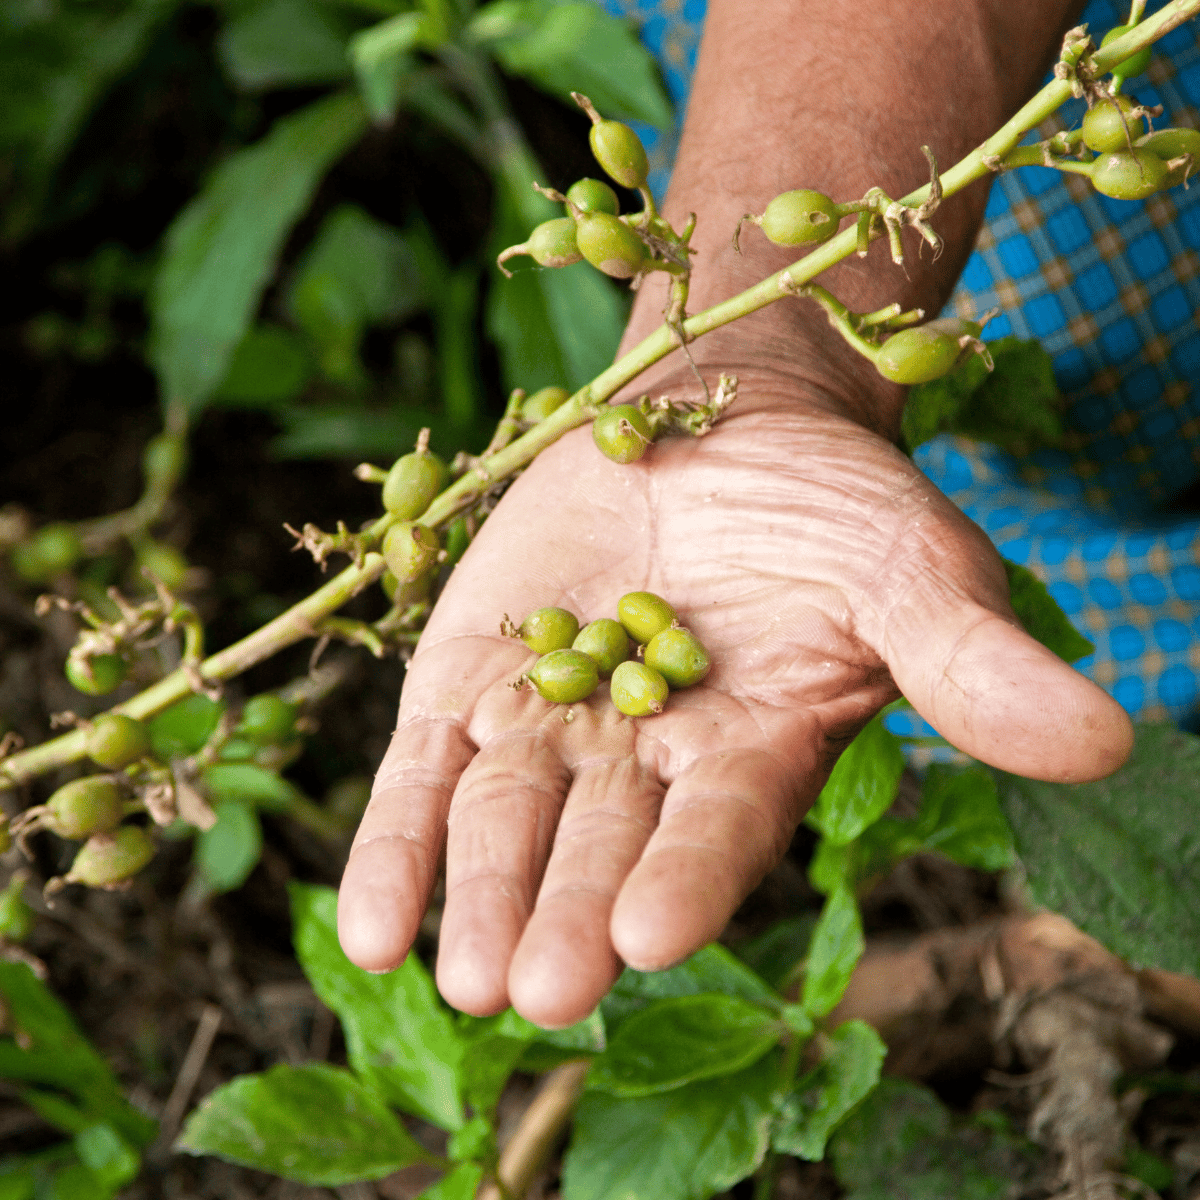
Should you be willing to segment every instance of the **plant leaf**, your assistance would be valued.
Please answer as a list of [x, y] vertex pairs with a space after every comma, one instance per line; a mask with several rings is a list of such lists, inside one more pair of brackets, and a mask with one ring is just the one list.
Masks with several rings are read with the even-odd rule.
[[347, 35], [331, 18], [327, 7], [314, 4], [307, 0], [269, 0], [242, 11], [225, 25], [217, 40], [218, 56], [227, 75], [237, 87], [249, 91], [281, 87], [302, 87], [339, 82], [350, 76], [350, 65], [347, 55]]
[[434, 1184], [420, 1193], [414, 1200], [473, 1200], [483, 1177], [483, 1168], [475, 1163], [465, 1162], [455, 1167]]
[[766, 1009], [738, 997], [716, 994], [698, 994], [655, 1001], [627, 1018], [588, 1072], [588, 1086], [617, 1096], [636, 1097], [674, 1089], [694, 1081], [737, 1073], [754, 1063], [776, 1044], [783, 1030], [776, 1011]]
[[[607, 278], [584, 262], [563, 269], [517, 269], [511, 279], [491, 277], [485, 307], [486, 329], [499, 350], [505, 388], [523, 387], [529, 392], [548, 385], [564, 386], [573, 391], [592, 379], [612, 363], [628, 314], [628, 301]], [[532, 226], [559, 213], [530, 190], [528, 179], [522, 182], [529, 195], [512, 196], [513, 184], [497, 189], [496, 233], [490, 252], [493, 257], [509, 245], [523, 242]]]
[[261, 824], [253, 808], [237, 800], [223, 800], [213, 806], [217, 819], [215, 824], [196, 836], [194, 855], [196, 865], [212, 892], [221, 893], [234, 890], [245, 882], [261, 857], [263, 842]]
[[352, 1182], [379, 1179], [427, 1156], [368, 1082], [357, 1079], [348, 1071], [319, 1062], [296, 1066], [278, 1064], [264, 1073], [240, 1076], [211, 1092], [189, 1117], [173, 1149], [197, 1155], [211, 1155], [307, 1185], [334, 1187]]
[[1200, 759], [1200, 738], [1165, 724], [1137, 725], [1133, 752], [1127, 764], [1105, 780], [1081, 784], [1055, 784], [998, 773], [999, 799], [1013, 830], [1017, 850], [1036, 901], [1068, 917], [1077, 926], [1129, 961], [1200, 977]]
[[669, 1198], [673, 1200], [702, 1200], [748, 1176], [760, 1165], [767, 1150], [777, 1072], [776, 1056], [771, 1055], [739, 1074], [697, 1082], [657, 1095], [628, 1099], [588, 1090], [576, 1111], [573, 1137], [563, 1162], [563, 1200], [613, 1200], [617, 1197]]
[[93, 1174], [97, 1182], [110, 1195], [137, 1177], [141, 1164], [140, 1158], [107, 1122], [93, 1123], [74, 1135], [73, 1142], [82, 1164]]
[[77, 1028], [70, 1014], [35, 976], [26, 964], [0, 960], [0, 993], [8, 1009], [8, 1025], [29, 1040], [23, 1048], [14, 1037], [0, 1038], [0, 1078], [52, 1086], [77, 1099], [85, 1111], [113, 1126], [127, 1142], [138, 1148], [150, 1144], [157, 1131], [157, 1123], [132, 1107], [124, 1097], [114, 1073]]
[[440, 454], [456, 443], [443, 414], [429, 408], [393, 406], [383, 410], [357, 405], [325, 405], [282, 409], [275, 414], [286, 430], [270, 444], [271, 456], [281, 459], [308, 459], [330, 457], [352, 458], [358, 460], [380, 458], [390, 461], [411, 449], [421, 429], [428, 426], [432, 431], [432, 439]]
[[610, 1042], [626, 1019], [655, 1000], [708, 993], [715, 993], [737, 997], [778, 1012], [782, 1002], [774, 990], [723, 946], [713, 943], [699, 950], [682, 963], [665, 971], [645, 973], [626, 968], [601, 1003], [601, 1011]]
[[572, 91], [585, 93], [606, 117], [635, 119], [667, 130], [673, 123], [672, 106], [660, 79], [656, 61], [638, 39], [630, 24], [589, 3], [563, 3], [559, 0], [498, 0], [479, 9], [468, 28], [467, 36], [484, 43], [508, 73], [519, 75], [570, 104]]
[[377, 123], [386, 124], [393, 119], [399, 106], [402, 82], [415, 68], [414, 51], [431, 43], [432, 27], [426, 14], [419, 12], [402, 12], [354, 35], [350, 42], [349, 52], [360, 92], [370, 114]]
[[736, 948], [737, 956], [770, 985], [782, 991], [787, 978], [806, 957], [817, 919], [812, 913], [806, 913], [799, 916], [784, 918], [747, 943], [739, 944]]
[[[989, 770], [978, 764], [963, 768], [935, 762], [927, 768], [922, 787], [921, 808], [915, 823], [922, 848], [940, 853], [962, 865], [988, 871], [997, 871], [1011, 866], [1015, 859], [1012, 830], [1000, 806], [995, 777]], [[869, 839], [878, 824], [865, 834]]]
[[1004, 560], [1004, 565], [1009, 584], [1011, 604], [1019, 620], [1029, 634], [1069, 664], [1095, 651], [1094, 645], [1074, 628], [1067, 616], [1049, 593], [1046, 587], [1034, 574], [1018, 564]]
[[269, 812], [285, 812], [297, 794], [294, 786], [275, 772], [254, 763], [233, 763], [218, 763], [204, 769], [199, 777], [207, 791], [215, 801], [233, 801], [258, 807]]
[[276, 121], [264, 139], [230, 156], [213, 172], [203, 190], [177, 216], [165, 235], [163, 257], [148, 300], [151, 314], [150, 359], [159, 378], [164, 404], [181, 403], [195, 414], [227, 375], [232, 355], [248, 329], [288, 233], [307, 207], [325, 171], [366, 131], [366, 114], [357, 97], [339, 92]]
[[442, 1008], [428, 973], [412, 952], [400, 967], [385, 975], [373, 975], [351, 964], [340, 948], [336, 932], [336, 892], [330, 888], [293, 883], [289, 885], [294, 927], [294, 941], [299, 961], [320, 999], [339, 1016], [343, 1026], [350, 1066], [389, 1101], [453, 1132], [464, 1124], [460, 1076], [464, 1046], [448, 1013]]
[[840, 756], [806, 820], [835, 845], [845, 845], [856, 838], [888, 809], [894, 800], [905, 762], [897, 741], [878, 717], [866, 726]]
[[817, 1162], [823, 1157], [829, 1135], [878, 1083], [887, 1048], [877, 1033], [861, 1020], [844, 1022], [825, 1039], [826, 1047], [821, 1063], [797, 1083], [795, 1091], [787, 1095], [781, 1103], [772, 1134], [773, 1150]]
[[148, 728], [152, 753], [159, 761], [166, 762], [186, 757], [199, 751], [215, 731], [225, 708], [224, 704], [199, 694], [192, 694], [161, 712], [149, 721]]
[[314, 345], [324, 374], [333, 380], [353, 384], [362, 377], [359, 348], [365, 330], [372, 324], [398, 322], [415, 313], [427, 299], [417, 255], [405, 235], [397, 229], [372, 218], [360, 208], [349, 204], [336, 207], [323, 223], [313, 243], [299, 264], [285, 302]]
[[909, 1081], [885, 1078], [831, 1137], [828, 1156], [839, 1183], [846, 1189], [845, 1200], [896, 1200], [1005, 1200], [1033, 1180], [1041, 1156], [1032, 1144], [1007, 1132], [998, 1113], [958, 1123], [930, 1090]]
[[249, 329], [233, 353], [228, 371], [210, 402], [226, 407], [272, 410], [293, 400], [303, 392], [312, 375], [312, 364], [301, 339], [285, 327], [260, 322]]
[[840, 883], [827, 897], [811, 940], [801, 1000], [806, 1013], [815, 1021], [827, 1015], [836, 1005], [842, 996], [865, 945], [860, 915], [853, 891], [846, 883]]

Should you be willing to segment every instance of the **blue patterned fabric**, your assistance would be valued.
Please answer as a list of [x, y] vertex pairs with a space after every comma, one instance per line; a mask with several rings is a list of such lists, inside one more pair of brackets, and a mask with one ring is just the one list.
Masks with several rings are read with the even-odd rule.
[[[1140, 720], [1170, 719], [1195, 727], [1200, 698], [1200, 517], [1166, 513], [1164, 505], [1200, 477], [1200, 395], [1193, 385], [1200, 373], [1200, 181], [1136, 203], [1100, 197], [1082, 177], [1027, 167], [998, 176], [989, 199], [986, 223], [946, 312], [974, 317], [997, 305], [1002, 313], [986, 327], [985, 338], [1036, 337], [1050, 353], [1066, 403], [1067, 436], [1061, 449], [1039, 451], [1019, 460], [995, 448], [957, 438], [941, 437], [918, 450], [917, 462], [930, 478], [990, 535], [1002, 554], [1035, 572], [1097, 650], [1078, 665]], [[600, 0], [608, 10], [636, 20], [682, 114], [702, 28], [705, 0]], [[1200, 126], [1200, 46], [1194, 23], [1164, 37], [1147, 72], [1125, 85], [1142, 103], [1164, 105], [1160, 124]], [[654, 191], [664, 192], [677, 136], [641, 128], [650, 148]], [[1127, 4], [1092, 0], [1082, 18], [1097, 36], [1124, 20]], [[1072, 103], [1030, 141], [1076, 125], [1083, 113], [1083, 101]], [[927, 732], [929, 728], [895, 718], [898, 732]], [[1165, 1], [1150, 0], [1149, 13]]]

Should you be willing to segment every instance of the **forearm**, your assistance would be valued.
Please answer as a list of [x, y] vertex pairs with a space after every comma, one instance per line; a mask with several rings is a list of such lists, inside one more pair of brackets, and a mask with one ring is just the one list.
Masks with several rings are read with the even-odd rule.
[[[818, 5], [796, 0], [711, 0], [683, 137], [664, 210], [678, 228], [691, 210], [698, 215], [690, 312], [716, 303], [796, 259], [800, 249], [775, 247], [751, 226], [743, 231], [740, 256], [732, 249], [731, 234], [739, 218], [792, 187], [812, 187], [842, 201], [860, 198], [872, 185], [899, 197], [928, 179], [921, 144], [930, 145], [939, 163], [948, 167], [988, 136], [1034, 91], [1080, 6], [1075, 0], [958, 0], [952, 5], [915, 5], [905, 0], [826, 0]], [[789, 299], [706, 336], [691, 349], [698, 363], [746, 373], [763, 366], [814, 382], [856, 418], [894, 437], [904, 397], [841, 341], [814, 304]], [[865, 260], [852, 257], [819, 279], [854, 310], [869, 311], [894, 301], [935, 314], [945, 301], [970, 250], [986, 202], [987, 186], [982, 182], [945, 201], [931, 220], [946, 248], [936, 261], [914, 231], [904, 233], [905, 264], [894, 266], [883, 242]], [[666, 281], [652, 275], [638, 296], [627, 344], [647, 334], [662, 318]]]

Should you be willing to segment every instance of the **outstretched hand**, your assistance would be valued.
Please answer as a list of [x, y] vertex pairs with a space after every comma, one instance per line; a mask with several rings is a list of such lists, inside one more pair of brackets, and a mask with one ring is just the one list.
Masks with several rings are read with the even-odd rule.
[[[397, 730], [351, 852], [338, 907], [342, 944], [351, 960], [372, 971], [400, 964], [417, 932], [445, 852], [446, 894], [437, 961], [437, 985], [451, 1005], [481, 1015], [512, 1005], [533, 1022], [558, 1027], [586, 1017], [626, 964], [645, 970], [667, 967], [717, 936], [741, 901], [780, 857], [844, 745], [898, 691], [954, 745], [994, 766], [1049, 780], [1102, 778], [1127, 757], [1133, 734], [1127, 716], [1107, 695], [1025, 634], [1009, 610], [1003, 565], [985, 536], [893, 446], [780, 377], [743, 375], [739, 400], [708, 437], [661, 440], [640, 463], [622, 467], [604, 459], [581, 428], [544, 452], [513, 485], [449, 580], [409, 668]], [[510, 685], [534, 660], [522, 642], [500, 635], [500, 621], [550, 604], [568, 608], [583, 621], [614, 615], [620, 595], [639, 589], [663, 595], [708, 648], [714, 667], [701, 685], [672, 695], [662, 715], [631, 720], [614, 710], [605, 686], [569, 711]]]

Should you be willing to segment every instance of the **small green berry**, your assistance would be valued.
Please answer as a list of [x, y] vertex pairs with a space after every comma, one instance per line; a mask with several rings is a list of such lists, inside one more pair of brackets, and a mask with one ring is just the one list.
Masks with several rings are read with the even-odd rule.
[[601, 212], [616, 216], [620, 214], [619, 200], [614, 190], [607, 184], [602, 181], [591, 178], [583, 178], [573, 183], [566, 193], [566, 201], [576, 209], [586, 212]]
[[610, 618], [600, 618], [583, 627], [573, 641], [572, 648], [588, 655], [596, 661], [600, 678], [608, 678], [619, 664], [627, 660], [631, 651], [629, 638], [621, 624]]
[[[1149, 47], [1144, 47], [1112, 68], [1119, 71], [1125, 78], [1139, 75], [1146, 71], [1151, 61], [1151, 51]], [[1101, 48], [1130, 30], [1130, 25], [1118, 25], [1109, 30], [1104, 36], [1101, 43]]]
[[613, 278], [629, 278], [638, 274], [645, 266], [647, 255], [646, 246], [637, 233], [618, 218], [603, 212], [580, 212], [576, 224], [576, 239], [582, 257], [599, 270]]
[[24, 898], [23, 891], [27, 876], [22, 870], [14, 873], [5, 889], [0, 894], [0, 938], [11, 943], [22, 943], [32, 932], [37, 917]]
[[575, 223], [569, 216], [549, 220], [536, 226], [525, 243], [526, 253], [542, 266], [553, 267], [563, 267], [579, 262], [582, 257], [577, 245]]
[[531, 423], [537, 423], [549, 416], [570, 399], [571, 394], [566, 388], [557, 386], [548, 386], [537, 391], [523, 401], [520, 410], [521, 419]]
[[594, 419], [592, 429], [594, 442], [604, 455], [615, 462], [626, 464], [636, 461], [644, 455], [651, 442], [651, 431], [646, 418], [636, 406], [627, 404], [606, 407]]
[[113, 770], [118, 770], [147, 755], [150, 748], [149, 734], [144, 724], [140, 721], [121, 713], [104, 713], [96, 718], [87, 732], [85, 743], [86, 752], [98, 765]]
[[647, 645], [655, 635], [668, 628], [678, 620], [677, 613], [671, 605], [660, 597], [647, 591], [626, 593], [618, 602], [618, 620], [628, 634], [636, 643]]
[[557, 650], [569, 648], [579, 631], [578, 619], [570, 611], [556, 607], [544, 607], [529, 614], [523, 621], [518, 630], [518, 634], [528, 647], [539, 655], [545, 655]]
[[948, 374], [955, 366], [963, 352], [958, 340], [963, 334], [957, 333], [942, 322], [935, 321], [893, 333], [876, 352], [875, 365], [880, 374], [893, 382], [906, 385], [928, 382]]
[[[172, 545], [148, 539], [138, 544], [136, 551], [137, 564], [139, 568], [146, 568], [169, 589], [177, 590], [184, 584], [189, 565], [183, 554]], [[139, 582], [145, 587], [145, 577], [141, 576]]]
[[646, 716], [662, 712], [668, 693], [668, 682], [658, 671], [641, 662], [630, 660], [618, 665], [613, 674], [610, 686], [610, 694], [615, 707], [626, 716]]
[[1200, 130], [1183, 127], [1171, 127], [1148, 134], [1138, 140], [1134, 148], [1148, 150], [1165, 162], [1190, 156], [1191, 162], [1183, 162], [1170, 171], [1168, 186], [1176, 186], [1197, 173], [1200, 168]]
[[94, 833], [104, 833], [116, 828], [123, 816], [123, 806], [118, 788], [113, 780], [107, 777], [91, 776], [75, 780], [56, 790], [46, 803], [40, 824], [60, 837], [72, 839], [83, 839]]
[[649, 168], [645, 148], [630, 127], [618, 121], [603, 119], [587, 97], [577, 93], [572, 93], [573, 98], [587, 113], [593, 123], [589, 136], [589, 142], [596, 160], [608, 175], [624, 187], [635, 190], [645, 186]]
[[65, 676], [75, 689], [89, 695], [102, 695], [111, 692], [126, 678], [128, 667], [126, 660], [118, 654], [102, 654], [93, 656], [86, 661], [69, 657], [65, 666]]
[[445, 464], [437, 455], [427, 451], [417, 451], [403, 456], [393, 464], [383, 485], [382, 502], [387, 511], [407, 522], [423, 514], [431, 502], [445, 488], [450, 475]]
[[391, 604], [401, 607], [427, 600], [430, 594], [437, 574], [436, 570], [430, 569], [415, 579], [401, 583], [390, 571], [386, 571], [379, 581]]
[[1123, 200], [1138, 200], [1145, 199], [1170, 185], [1171, 173], [1162, 159], [1148, 149], [1136, 148], [1133, 152], [1123, 151], [1101, 155], [1092, 162], [1090, 176], [1093, 187], [1104, 195]]
[[66, 883], [80, 883], [86, 886], [112, 888], [124, 883], [144, 867], [154, 855], [154, 844], [145, 830], [135, 825], [123, 825], [110, 834], [94, 835], [81, 847], [68, 873], [62, 880]]
[[586, 699], [597, 688], [599, 678], [597, 665], [593, 659], [586, 654], [574, 649], [557, 649], [540, 657], [529, 673], [529, 679], [542, 697], [554, 703], [570, 704]]
[[65, 523], [55, 523], [46, 526], [36, 532], [27, 540], [14, 547], [11, 554], [12, 565], [19, 577], [26, 582], [35, 584], [48, 582], [72, 568], [82, 555], [82, 546], [79, 538], [73, 527]]
[[809, 189], [799, 189], [776, 196], [767, 206], [759, 223], [765, 236], [775, 244], [791, 246], [824, 242], [837, 233], [840, 217], [836, 204], [826, 195]]
[[258, 743], [282, 743], [294, 735], [296, 718], [299, 710], [298, 705], [286, 702], [278, 696], [270, 693], [265, 693], [249, 698], [243, 707], [240, 721], [235, 731], [237, 735]]
[[389, 569], [399, 582], [408, 582], [419, 577], [436, 564], [441, 548], [440, 541], [435, 531], [424, 525], [410, 521], [402, 521], [388, 529], [383, 541], [381, 551]]
[[678, 627], [670, 627], [656, 634], [645, 646], [644, 659], [646, 665], [656, 670], [665, 678], [672, 689], [683, 689], [698, 683], [708, 674], [711, 664], [706, 650], [697, 638], [688, 630]]
[[1127, 150], [1132, 142], [1141, 136], [1145, 130], [1143, 117], [1130, 115], [1137, 102], [1125, 94], [1119, 94], [1114, 97], [1097, 101], [1084, 115], [1082, 122], [1082, 135], [1085, 146], [1097, 153], [1104, 153]]

